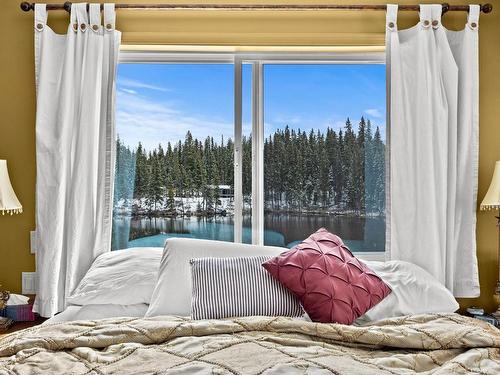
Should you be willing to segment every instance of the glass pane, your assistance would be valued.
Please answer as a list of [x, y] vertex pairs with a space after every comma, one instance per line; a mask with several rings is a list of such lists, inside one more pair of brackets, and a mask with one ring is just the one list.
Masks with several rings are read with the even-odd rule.
[[234, 67], [230, 64], [121, 64], [118, 71], [117, 88], [117, 146], [112, 249], [136, 247], [162, 246], [168, 237], [188, 237], [232, 241], [235, 236], [232, 217], [234, 205], [233, 195], [234, 157], [233, 137]]
[[385, 65], [307, 64], [270, 65], [264, 65], [264, 86], [265, 142], [264, 146], [265, 222], [265, 244], [270, 245], [292, 247], [318, 229], [323, 227], [340, 236], [353, 251], [385, 251]]

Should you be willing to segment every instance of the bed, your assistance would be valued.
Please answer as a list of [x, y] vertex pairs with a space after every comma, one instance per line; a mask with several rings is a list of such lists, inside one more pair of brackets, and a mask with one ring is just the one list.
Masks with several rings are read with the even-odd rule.
[[432, 314], [388, 319], [364, 326], [350, 326], [309, 322], [302, 319], [278, 317], [250, 317], [231, 319], [194, 321], [186, 318], [167, 316], [147, 318], [118, 318], [58, 323], [42, 325], [3, 338], [0, 342], [0, 374], [44, 373], [49, 374], [262, 374], [408, 374], [416, 373], [449, 374], [500, 374], [500, 335], [497, 329], [483, 322], [454, 314]]
[[148, 309], [148, 304], [143, 304], [121, 305], [115, 304], [88, 304], [90, 305], [76, 306], [77, 305], [68, 306], [65, 310], [42, 323], [47, 325], [49, 324], [69, 322], [80, 320], [94, 320], [107, 318], [124, 317], [144, 317], [144, 316]]
[[0, 338], [0, 374], [327, 374], [467, 374], [500, 374], [500, 331], [487, 323], [453, 313], [458, 305], [450, 293], [417, 267], [402, 262], [368, 263], [390, 286], [393, 293], [350, 325], [312, 322], [307, 315], [297, 317], [275, 316], [245, 316], [236, 318], [192, 319], [189, 314], [195, 285], [189, 282], [189, 259], [200, 254], [208, 259], [240, 259], [241, 254], [279, 254], [283, 249], [185, 239], [170, 239], [165, 248], [133, 249], [100, 255], [69, 299], [71, 305], [64, 311], [40, 325]]

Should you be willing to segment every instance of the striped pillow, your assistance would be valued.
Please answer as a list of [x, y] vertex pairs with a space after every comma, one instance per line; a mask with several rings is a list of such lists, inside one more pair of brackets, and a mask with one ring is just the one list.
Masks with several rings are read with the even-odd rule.
[[295, 317], [303, 315], [303, 310], [297, 298], [262, 268], [262, 263], [271, 259], [271, 256], [257, 256], [255, 257], [208, 258], [191, 259], [192, 292], [191, 315], [192, 319], [211, 319], [247, 316], [285, 316]]

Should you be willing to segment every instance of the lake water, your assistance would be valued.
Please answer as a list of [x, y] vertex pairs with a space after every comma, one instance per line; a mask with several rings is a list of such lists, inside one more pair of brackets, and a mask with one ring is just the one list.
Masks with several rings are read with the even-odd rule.
[[[352, 251], [365, 251], [370, 252], [383, 251], [385, 247], [385, 218], [373, 217], [300, 215], [266, 214], [264, 240], [266, 245], [285, 247], [290, 248], [320, 228], [323, 227], [340, 236]], [[218, 217], [214, 218], [196, 217], [160, 218], [125, 218], [115, 218], [113, 222], [113, 250], [134, 247], [163, 247], [166, 239], [173, 237], [183, 237], [229, 241], [234, 241], [232, 217]], [[243, 243], [251, 243], [251, 217], [244, 217]]]

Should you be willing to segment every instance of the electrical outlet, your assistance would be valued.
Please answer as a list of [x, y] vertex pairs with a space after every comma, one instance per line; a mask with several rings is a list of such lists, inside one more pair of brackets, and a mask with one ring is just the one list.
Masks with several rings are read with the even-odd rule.
[[30, 250], [31, 254], [35, 254], [36, 253], [35, 238], [36, 232], [34, 231], [30, 231]]
[[37, 292], [37, 276], [36, 272], [22, 272], [22, 294], [26, 295], [27, 294], [36, 294]]

